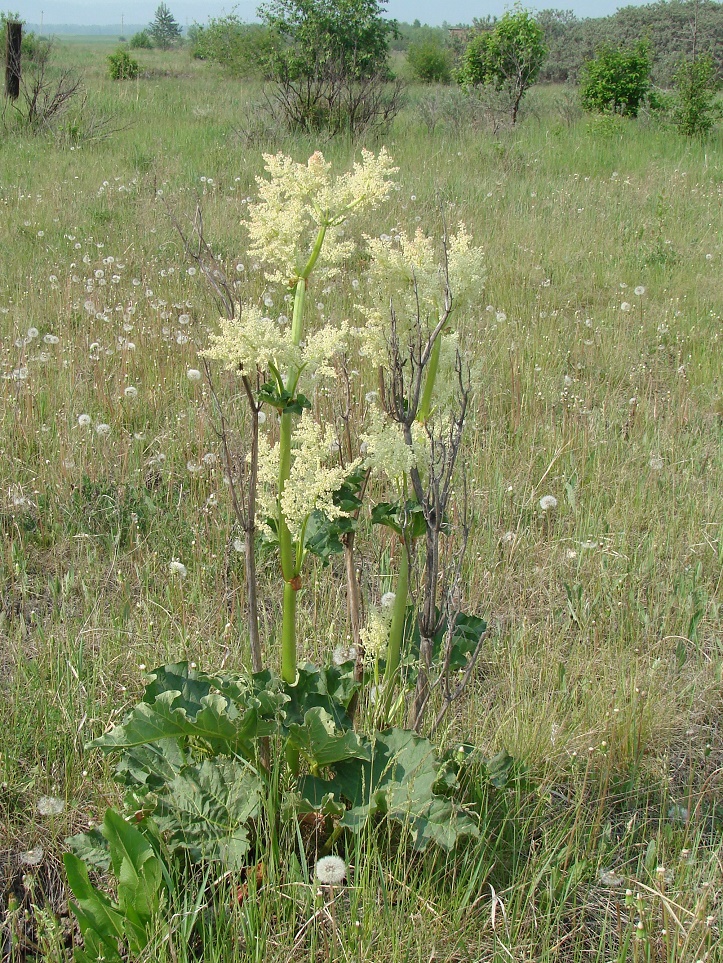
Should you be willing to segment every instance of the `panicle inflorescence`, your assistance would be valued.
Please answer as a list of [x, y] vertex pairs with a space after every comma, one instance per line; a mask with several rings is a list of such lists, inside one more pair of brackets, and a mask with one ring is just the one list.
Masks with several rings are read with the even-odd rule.
[[326, 231], [321, 262], [315, 271], [328, 277], [339, 273], [339, 266], [353, 251], [354, 243], [344, 238], [344, 222], [350, 212], [373, 209], [388, 197], [391, 187], [390, 178], [397, 170], [383, 147], [376, 156], [371, 152], [363, 150], [361, 163], [354, 164], [353, 169], [335, 178], [331, 175], [331, 165], [318, 150], [311, 156], [306, 164], [296, 162], [281, 153], [263, 155], [269, 178], [258, 177], [259, 201], [250, 205], [247, 227], [251, 244], [248, 252], [264, 263], [268, 281], [291, 284], [302, 275], [310, 258], [320, 230]]
[[445, 304], [448, 288], [455, 300], [462, 300], [471, 290], [480, 289], [485, 279], [484, 250], [475, 246], [464, 224], [459, 223], [457, 233], [447, 236], [444, 250], [419, 227], [412, 237], [402, 230], [393, 237], [385, 234], [378, 238], [365, 237], [372, 259], [370, 269], [376, 295], [372, 305], [357, 305], [365, 320], [365, 326], [356, 330], [361, 342], [361, 352], [377, 364], [386, 363], [389, 332], [389, 302], [393, 303], [397, 320], [397, 335], [404, 344], [415, 331], [418, 320], [433, 330]]

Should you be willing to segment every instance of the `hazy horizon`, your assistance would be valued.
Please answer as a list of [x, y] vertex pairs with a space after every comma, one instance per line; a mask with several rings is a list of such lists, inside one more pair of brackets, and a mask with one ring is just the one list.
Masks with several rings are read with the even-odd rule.
[[[129, 0], [119, 3], [99, 3], [92, 0], [74, 0], [68, 3], [57, 0], [33, 0], [18, 6], [21, 17], [29, 24], [95, 26], [147, 24], [152, 21], [158, 2], [154, 0]], [[388, 16], [401, 21], [412, 22], [416, 19], [431, 25], [470, 23], [474, 17], [483, 17], [489, 14], [500, 15], [514, 4], [505, 0], [488, 0], [482, 3], [471, 0], [457, 0], [449, 5], [441, 5], [435, 0], [389, 0], [386, 11]], [[171, 12], [182, 26], [195, 22], [204, 23], [211, 17], [217, 17], [234, 12], [242, 21], [256, 20], [257, 0], [242, 0], [236, 4], [213, 0], [205, 6], [203, 16], [199, 15], [199, 5], [188, 0], [166, 0]], [[559, 7], [566, 10], [571, 10], [579, 17], [598, 17], [610, 15], [623, 6], [641, 6], [650, 0], [622, 4], [613, 0], [566, 0]], [[552, 1], [548, 3], [529, 4], [531, 10], [536, 10], [559, 6]]]

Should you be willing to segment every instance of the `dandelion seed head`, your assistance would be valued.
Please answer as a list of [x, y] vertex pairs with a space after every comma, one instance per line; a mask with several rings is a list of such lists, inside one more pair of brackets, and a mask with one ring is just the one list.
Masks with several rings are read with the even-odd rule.
[[40, 816], [51, 816], [61, 814], [65, 808], [65, 801], [59, 798], [50, 796], [41, 796], [38, 801], [36, 808]]
[[38, 846], [19, 854], [19, 859], [21, 863], [30, 866], [37, 866], [42, 862], [44, 851], [42, 847]]
[[550, 495], [546, 495], [541, 498], [539, 503], [541, 510], [545, 512], [554, 510], [557, 506], [557, 500], [554, 496]]
[[187, 369], [187, 379], [192, 382], [200, 381], [202, 376], [200, 370], [193, 368]]
[[172, 575], [177, 575], [181, 578], [185, 578], [187, 574], [187, 568], [182, 562], [177, 559], [172, 559], [169, 564], [169, 569]]
[[340, 885], [346, 877], [347, 872], [347, 868], [344, 860], [340, 857], [334, 855], [323, 857], [316, 862], [315, 869], [315, 875], [318, 881], [323, 885]]

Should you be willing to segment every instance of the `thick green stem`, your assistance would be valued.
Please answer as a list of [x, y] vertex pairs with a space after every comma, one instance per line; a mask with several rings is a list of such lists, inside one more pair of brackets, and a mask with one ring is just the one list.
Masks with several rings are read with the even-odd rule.
[[279, 443], [279, 464], [278, 487], [279, 509], [278, 532], [280, 548], [281, 567], [284, 580], [288, 582], [295, 576], [295, 555], [292, 538], [281, 509], [281, 498], [290, 475], [291, 463], [291, 442], [293, 425], [291, 413], [284, 412], [281, 417]]
[[316, 263], [321, 252], [327, 228], [326, 225], [319, 228], [316, 240], [309, 259], [300, 276], [303, 280], [308, 278]]
[[417, 420], [422, 423], [426, 422], [430, 416], [432, 404], [432, 399], [439, 366], [443, 334], [440, 332], [433, 346], [430, 354], [425, 384], [422, 397], [417, 415]]
[[291, 336], [294, 345], [298, 345], [302, 339], [303, 331], [303, 324], [306, 294], [306, 279], [300, 278], [296, 284], [292, 322]]
[[387, 660], [385, 670], [384, 683], [385, 695], [383, 707], [383, 715], [386, 722], [391, 705], [401, 658], [401, 650], [403, 639], [408, 593], [409, 571], [409, 559], [406, 545], [402, 541], [400, 563], [388, 647]]
[[295, 631], [296, 621], [297, 589], [287, 580], [284, 584], [282, 627], [282, 679], [289, 684], [294, 684], [297, 672], [296, 645], [296, 635]]

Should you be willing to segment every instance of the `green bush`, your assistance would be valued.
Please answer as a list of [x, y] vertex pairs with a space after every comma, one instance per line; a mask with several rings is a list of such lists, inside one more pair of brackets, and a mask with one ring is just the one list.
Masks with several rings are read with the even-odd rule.
[[203, 27], [196, 25], [188, 29], [188, 36], [191, 46], [191, 54], [194, 58], [219, 63], [226, 71], [234, 76], [261, 76], [273, 50], [274, 40], [270, 32], [260, 24], [244, 24], [234, 14], [222, 17], [210, 19], [207, 25]]
[[134, 79], [138, 77], [140, 68], [138, 62], [123, 48], [118, 48], [115, 53], [110, 55], [108, 58], [110, 77], [115, 80], [123, 80]]
[[131, 37], [129, 45], [132, 49], [152, 49], [153, 45], [151, 37], [148, 30], [144, 29], [136, 33]]
[[477, 34], [466, 47], [458, 76], [459, 83], [466, 87], [489, 87], [499, 92], [506, 91], [512, 123], [516, 122], [520, 104], [526, 92], [536, 81], [548, 54], [542, 29], [530, 12], [516, 7], [514, 12], [509, 11], [490, 29]]
[[407, 56], [407, 61], [414, 79], [426, 83], [449, 83], [451, 79], [452, 53], [449, 47], [435, 38], [428, 38], [410, 43]]
[[685, 61], [681, 63], [674, 77], [676, 94], [675, 104], [673, 110], [673, 120], [680, 132], [686, 136], [694, 136], [703, 135], [709, 132], [721, 114], [721, 107], [716, 101], [718, 84], [714, 62], [712, 56], [704, 56], [691, 61]]
[[650, 47], [646, 41], [642, 41], [630, 50], [604, 45], [599, 49], [596, 57], [584, 64], [581, 88], [581, 103], [585, 110], [603, 113], [615, 113], [636, 118], [640, 107], [651, 87], [650, 73], [651, 67]]

